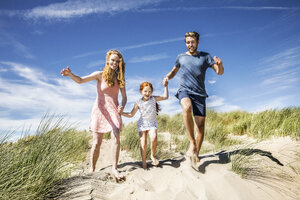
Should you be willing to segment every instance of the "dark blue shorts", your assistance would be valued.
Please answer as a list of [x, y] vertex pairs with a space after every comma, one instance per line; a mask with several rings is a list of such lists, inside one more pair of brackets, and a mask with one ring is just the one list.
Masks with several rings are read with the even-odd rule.
[[192, 104], [193, 114], [195, 116], [201, 116], [205, 117], [206, 115], [206, 97], [203, 97], [196, 95], [189, 94], [187, 91], [179, 91], [176, 95], [176, 96], [179, 100], [179, 104], [181, 101], [181, 99], [186, 97], [190, 99]]

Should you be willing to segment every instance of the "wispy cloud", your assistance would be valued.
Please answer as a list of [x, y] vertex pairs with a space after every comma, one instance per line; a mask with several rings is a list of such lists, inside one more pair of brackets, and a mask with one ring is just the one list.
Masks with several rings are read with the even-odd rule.
[[[183, 37], [178, 37], [176, 38], [166, 39], [164, 40], [154, 41], [142, 43], [140, 44], [132, 45], [117, 47], [112, 48], [112, 49], [116, 49], [122, 51], [134, 49], [157, 45], [168, 43], [180, 41], [182, 41], [184, 40]], [[81, 58], [89, 56], [94, 55], [101, 53], [107, 52], [109, 50], [101, 50], [97, 51], [88, 52], [78, 55], [74, 56], [73, 58]]]
[[121, 0], [69, 0], [61, 3], [54, 3], [46, 6], [42, 6], [36, 7], [28, 11], [25, 15], [26, 18], [31, 19], [37, 19], [39, 18], [59, 20], [64, 19], [68, 19], [76, 17], [82, 17], [87, 15], [96, 14], [103, 14], [107, 13], [112, 14], [116, 13], [121, 12], [138, 9], [144, 6], [152, 5], [160, 2], [164, 0], [142, 0], [144, 1], [128, 0], [125, 1]]
[[211, 95], [207, 100], [207, 106], [208, 108], [212, 108], [218, 111], [225, 112], [229, 112], [235, 110], [240, 110], [240, 107], [236, 105], [232, 105], [232, 104], [226, 102], [224, 98], [215, 95]]
[[90, 62], [87, 66], [88, 68], [97, 67], [104, 67], [106, 62], [105, 60], [95, 60], [97, 61]]
[[30, 50], [25, 45], [18, 41], [15, 37], [10, 34], [6, 33], [2, 31], [1, 33], [0, 31], [0, 45], [4, 46], [8, 46], [12, 47], [12, 50], [16, 52], [16, 54], [22, 57], [24, 57], [30, 59], [34, 59], [35, 57], [35, 56], [31, 54]]
[[259, 65], [261, 69], [258, 69], [258, 74], [262, 77], [261, 86], [266, 87], [270, 90], [281, 88], [291, 88], [295, 87], [300, 80], [300, 47], [295, 47], [293, 48], [287, 49], [283, 51], [272, 56], [268, 57], [261, 61]]
[[128, 60], [128, 63], [135, 63], [146, 62], [159, 60], [169, 58], [168, 54], [167, 56], [166, 53], [160, 53], [162, 54], [157, 54], [144, 56], [140, 57], [135, 57]]
[[280, 6], [276, 7], [272, 6], [231, 6], [212, 6], [210, 7], [205, 6], [201, 7], [184, 7], [164, 8], [147, 8], [138, 10], [138, 12], [162, 12], [173, 11], [171, 12], [178, 11], [192, 11], [211, 10], [242, 10], [255, 11], [272, 10], [276, 10], [280, 11], [285, 10], [299, 10], [300, 8], [300, 7], [286, 7]]
[[290, 104], [286, 103], [291, 99], [295, 98], [295, 95], [286, 95], [288, 96], [275, 97], [277, 98], [270, 99], [264, 102], [261, 102], [259, 106], [254, 112], [260, 112], [265, 110], [276, 109], [281, 109], [288, 106]]
[[68, 114], [72, 122], [76, 121], [81, 123], [81, 128], [87, 128], [89, 120], [91, 107], [96, 96], [96, 90], [95, 83], [89, 83], [82, 85], [78, 85], [71, 80], [65, 77], [61, 78], [56, 77], [52, 78], [42, 72], [31, 66], [12, 62], [0, 62], [15, 78], [11, 79], [3, 78], [0, 73], [0, 96], [5, 98], [0, 98], [0, 106], [3, 111], [0, 118], [1, 129], [9, 129], [15, 127], [21, 126], [26, 122], [26, 126], [32, 125], [32, 129], [36, 129], [37, 122], [46, 111], [54, 112], [58, 114]]

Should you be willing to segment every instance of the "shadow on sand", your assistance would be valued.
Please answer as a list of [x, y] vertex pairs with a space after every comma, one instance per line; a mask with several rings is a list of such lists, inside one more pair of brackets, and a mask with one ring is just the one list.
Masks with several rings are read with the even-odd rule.
[[218, 159], [216, 160], [212, 160], [206, 161], [198, 167], [198, 171], [202, 173], [205, 173], [206, 169], [207, 166], [211, 164], [226, 164], [230, 162], [231, 160], [231, 156], [238, 154], [246, 156], [250, 156], [254, 154], [267, 157], [272, 161], [281, 166], [283, 166], [283, 165], [278, 159], [273, 156], [272, 157], [272, 153], [258, 149], [254, 149], [247, 148], [243, 149], [240, 149], [228, 152], [224, 150], [219, 152], [215, 154], [212, 154], [198, 157], [201, 159], [211, 157], [218, 157]]
[[[156, 166], [152, 164], [152, 161], [147, 161], [147, 170], [149, 170], [152, 168], [162, 168], [165, 166], [170, 166], [175, 168], [179, 168], [181, 164], [181, 162], [185, 161], [186, 159], [183, 153], [179, 153], [177, 156], [172, 158], [163, 160], [159, 160], [159, 164]], [[133, 171], [137, 169], [142, 168], [142, 162], [140, 161], [135, 161], [133, 162], [125, 162], [118, 165], [118, 169], [122, 170], [122, 169], [126, 168], [126, 171]], [[100, 171], [104, 170], [112, 166], [110, 165], [105, 167], [104, 167], [99, 170]]]

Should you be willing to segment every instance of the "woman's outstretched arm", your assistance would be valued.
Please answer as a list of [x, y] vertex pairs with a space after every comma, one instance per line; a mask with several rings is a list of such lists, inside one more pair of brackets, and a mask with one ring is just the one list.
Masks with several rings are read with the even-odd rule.
[[72, 73], [70, 68], [68, 67], [64, 69], [60, 72], [63, 76], [67, 76], [69, 77], [74, 81], [79, 84], [88, 82], [96, 79], [100, 80], [102, 76], [101, 77], [101, 72], [99, 71], [94, 72], [89, 75], [82, 77], [76, 75]]

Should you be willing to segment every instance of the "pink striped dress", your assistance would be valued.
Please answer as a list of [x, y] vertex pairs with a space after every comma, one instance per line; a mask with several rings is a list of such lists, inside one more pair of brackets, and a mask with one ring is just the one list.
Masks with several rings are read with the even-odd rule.
[[103, 78], [99, 81], [97, 81], [97, 97], [93, 106], [91, 116], [90, 124], [89, 129], [94, 132], [103, 133], [105, 133], [113, 131], [121, 131], [122, 124], [122, 120], [120, 115], [117, 110], [118, 106], [118, 102], [119, 86], [116, 79], [114, 86], [110, 87], [107, 84]]

